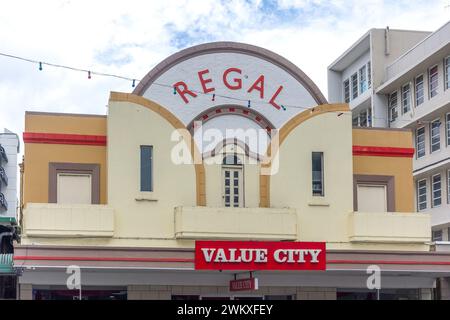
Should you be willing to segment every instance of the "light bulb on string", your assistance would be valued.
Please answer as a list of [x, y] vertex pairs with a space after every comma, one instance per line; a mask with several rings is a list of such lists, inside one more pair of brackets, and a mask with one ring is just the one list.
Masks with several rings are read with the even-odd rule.
[[132, 84], [133, 89], [135, 86], [135, 79], [133, 79]]
[[251, 108], [251, 102], [252, 101], [248, 100], [248, 108]]
[[213, 94], [212, 97], [212, 101], [215, 101], [215, 94]]
[[176, 95], [177, 93], [176, 87], [173, 87], [173, 94]]
[[286, 111], [286, 107], [283, 105], [281, 105], [281, 108], [285, 111]]
[[42, 62], [39, 62], [39, 71], [42, 71], [43, 70], [42, 66]]
[[88, 71], [88, 79], [91, 79], [91, 71]]

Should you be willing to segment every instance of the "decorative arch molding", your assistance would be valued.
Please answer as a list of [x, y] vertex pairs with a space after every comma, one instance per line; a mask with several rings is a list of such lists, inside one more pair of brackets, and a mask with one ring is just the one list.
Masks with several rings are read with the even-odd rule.
[[261, 159], [261, 156], [256, 153], [252, 152], [249, 147], [246, 143], [240, 140], [236, 139], [224, 139], [223, 141], [219, 142], [213, 150], [206, 152], [202, 153], [202, 158], [205, 159], [213, 157], [221, 153], [220, 151], [228, 145], [235, 145], [240, 147], [244, 152], [245, 156], [252, 158], [258, 161], [262, 160]]
[[324, 104], [328, 103], [325, 97], [320, 90], [310, 78], [299, 68], [291, 62], [283, 57], [269, 50], [256, 46], [242, 43], [232, 42], [212, 42], [198, 45], [182, 50], [170, 56], [161, 62], [150, 71], [147, 74], [137, 85], [133, 92], [134, 95], [142, 96], [146, 90], [150, 87], [157, 78], [178, 63], [197, 56], [213, 53], [221, 53], [225, 52], [240, 53], [256, 57], [267, 61], [283, 69], [304, 86], [314, 99], [318, 105]]
[[[296, 128], [306, 121], [312, 118], [326, 113], [335, 112], [346, 112], [350, 110], [348, 104], [322, 104], [308, 110], [303, 111], [292, 118], [278, 131], [278, 139], [272, 139], [267, 149], [266, 155], [270, 160], [272, 149], [272, 142], [278, 140], [278, 147], [274, 150], [279, 153], [279, 149], [290, 133]], [[264, 175], [260, 174], [260, 207], [270, 207], [270, 175]], [[271, 161], [265, 164], [260, 165], [268, 170], [271, 168]]]
[[267, 131], [268, 135], [270, 136], [272, 131], [275, 127], [267, 118], [257, 111], [251, 108], [240, 106], [242, 105], [226, 104], [212, 107], [206, 110], [201, 113], [189, 123], [187, 127], [192, 136], [194, 132], [194, 125], [196, 121], [201, 121], [205, 123], [214, 118], [226, 115], [235, 115], [244, 117], [249, 119], [254, 122], [263, 129]]
[[[186, 129], [183, 123], [172, 113], [162, 106], [141, 96], [118, 92], [111, 92], [110, 95], [109, 101], [120, 102], [128, 102], [140, 105], [153, 111], [158, 114], [171, 124], [176, 129]], [[205, 170], [203, 162], [199, 164], [194, 164], [196, 176], [196, 200], [197, 206], [206, 206], [205, 174]], [[190, 143], [192, 159], [198, 159], [200, 155], [199, 151], [192, 136], [189, 133], [189, 137], [183, 137], [191, 140], [186, 143]]]

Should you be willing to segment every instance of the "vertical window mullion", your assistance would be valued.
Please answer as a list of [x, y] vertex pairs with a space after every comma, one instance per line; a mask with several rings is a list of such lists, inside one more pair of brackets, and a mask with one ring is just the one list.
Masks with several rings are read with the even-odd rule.
[[146, 192], [153, 191], [153, 146], [141, 146], [140, 149], [140, 191]]

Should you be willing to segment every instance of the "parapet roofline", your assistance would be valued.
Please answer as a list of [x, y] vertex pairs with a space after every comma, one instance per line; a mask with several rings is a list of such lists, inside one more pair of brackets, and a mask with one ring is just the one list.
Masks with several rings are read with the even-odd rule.
[[[372, 31], [383, 31], [387, 28], [371, 28], [364, 34], [345, 51], [335, 60], [329, 65], [327, 69], [335, 71], [341, 71], [349, 65], [344, 64], [344, 66], [338, 66], [343, 60], [357, 48], [362, 47], [361, 52], [361, 54], [370, 48], [370, 36]], [[400, 32], [419, 33], [432, 34], [432, 31], [415, 30], [401, 29], [395, 29], [389, 28], [390, 32]], [[363, 43], [363, 42], [368, 40], [369, 41], [368, 45]], [[353, 62], [357, 57], [355, 59], [351, 59]], [[442, 28], [441, 26], [438, 30]]]
[[104, 118], [108, 117], [106, 115], [92, 114], [71, 113], [53, 112], [30, 111], [25, 111], [25, 115], [29, 115], [46, 116], [66, 116], [85, 117], [99, 117]]
[[[337, 71], [341, 71], [346, 68], [344, 67], [338, 67], [338, 64], [342, 62], [342, 60], [343, 60], [357, 48], [362, 46], [365, 49], [365, 48], [370, 49], [370, 34], [374, 28], [370, 29], [364, 34], [345, 51], [335, 60], [329, 65], [327, 69], [330, 70]], [[369, 43], [364, 45], [363, 41], [369, 41]]]

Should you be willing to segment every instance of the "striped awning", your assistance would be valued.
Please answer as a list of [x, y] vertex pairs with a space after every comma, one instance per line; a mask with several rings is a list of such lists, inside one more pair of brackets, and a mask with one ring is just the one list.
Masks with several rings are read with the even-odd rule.
[[13, 264], [13, 254], [0, 254], [0, 274], [10, 273], [14, 273]]

